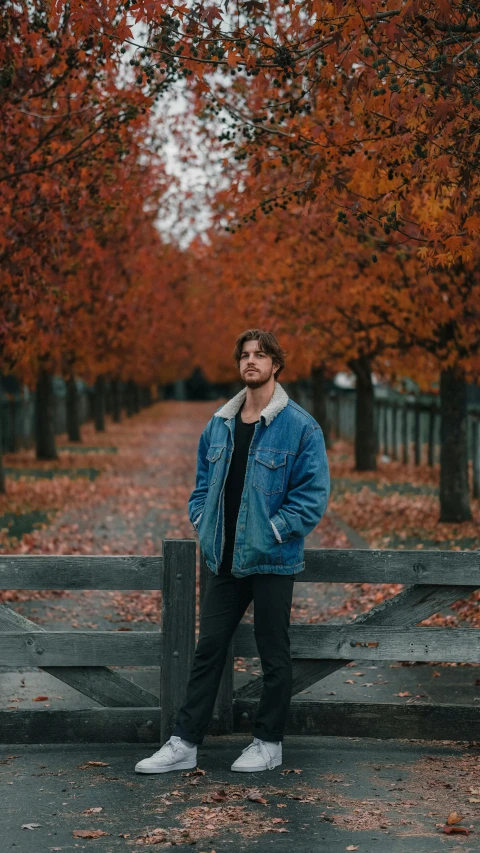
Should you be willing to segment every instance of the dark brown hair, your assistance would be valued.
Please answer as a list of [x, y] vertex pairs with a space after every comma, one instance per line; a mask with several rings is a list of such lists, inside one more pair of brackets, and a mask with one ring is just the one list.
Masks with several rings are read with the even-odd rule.
[[258, 340], [260, 349], [272, 358], [279, 368], [274, 375], [275, 381], [285, 366], [285, 360], [286, 352], [281, 346], [273, 333], [259, 329], [248, 329], [239, 335], [236, 341], [233, 356], [238, 369], [239, 368], [241, 355], [244, 343], [251, 340]]

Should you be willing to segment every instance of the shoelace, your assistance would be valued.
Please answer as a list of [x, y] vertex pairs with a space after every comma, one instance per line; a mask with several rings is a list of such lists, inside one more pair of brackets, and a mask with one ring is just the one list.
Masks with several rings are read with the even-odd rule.
[[[154, 753], [154, 756], [159, 756], [162, 754], [162, 750], [165, 750], [165, 747], [170, 747], [173, 753], [177, 750], [178, 750], [178, 742], [175, 742], [170, 739], [161, 747], [161, 749]], [[165, 752], [163, 752], [164, 756]]]
[[274, 769], [273, 759], [268, 750], [265, 744], [259, 738], [255, 743], [255, 741], [242, 750], [242, 754], [250, 750], [255, 750], [260, 752], [266, 763], [268, 769]]

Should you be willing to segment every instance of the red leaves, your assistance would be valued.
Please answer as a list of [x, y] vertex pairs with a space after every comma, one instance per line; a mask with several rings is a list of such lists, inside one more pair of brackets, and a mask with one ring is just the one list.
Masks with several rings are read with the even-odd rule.
[[471, 831], [465, 827], [458, 825], [464, 818], [455, 811], [452, 811], [447, 818], [446, 825], [442, 828], [442, 832], [446, 834], [459, 834], [468, 835]]
[[254, 28], [254, 36], [255, 36], [261, 39], [265, 39], [268, 38], [268, 33], [264, 25], [259, 25]]
[[247, 799], [251, 801], [260, 803], [266, 805], [267, 805], [268, 801], [262, 796], [258, 790], [252, 790], [247, 793]]
[[215, 6], [211, 6], [204, 10], [203, 15], [203, 19], [207, 22], [209, 27], [212, 28], [214, 27], [214, 23], [215, 19], [224, 20], [219, 8]]
[[373, 15], [374, 11], [373, 0], [360, 0], [361, 4], [366, 10], [368, 14], [369, 15]]
[[98, 838], [104, 836], [109, 836], [110, 834], [99, 829], [95, 830], [90, 830], [73, 830], [73, 837], [78, 838], [85, 838], [83, 839], [92, 838], [90, 839]]
[[448, 834], [461, 834], [468, 835], [470, 832], [470, 830], [464, 827], [458, 826], [445, 826], [442, 830], [443, 833]]
[[265, 11], [267, 5], [263, 2], [260, 2], [260, 0], [246, 0], [242, 5], [249, 14], [261, 13]]
[[458, 811], [453, 811], [449, 813], [446, 823], [449, 826], [455, 825], [459, 823], [463, 820], [463, 817], [456, 812]]

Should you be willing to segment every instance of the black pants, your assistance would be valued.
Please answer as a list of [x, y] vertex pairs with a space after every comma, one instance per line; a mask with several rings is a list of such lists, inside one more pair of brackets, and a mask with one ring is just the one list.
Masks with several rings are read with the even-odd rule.
[[193, 666], [188, 684], [186, 698], [178, 713], [173, 733], [194, 744], [201, 744], [210, 721], [225, 663], [228, 647], [234, 632], [253, 598], [254, 604], [254, 632], [263, 672], [263, 689], [252, 731], [253, 736], [266, 741], [282, 741], [290, 704], [292, 681], [292, 664], [290, 654], [289, 625], [294, 581], [294, 575], [268, 574], [252, 574], [242, 579], [223, 571], [217, 575], [209, 572], [200, 617], [200, 628]]

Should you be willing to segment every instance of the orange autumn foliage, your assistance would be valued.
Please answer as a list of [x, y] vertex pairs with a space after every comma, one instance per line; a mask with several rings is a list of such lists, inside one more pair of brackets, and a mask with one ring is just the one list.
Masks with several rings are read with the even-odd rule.
[[[123, 4], [110, 0], [96, 7], [75, 0], [70, 4], [73, 27], [85, 34], [94, 27], [107, 52], [120, 42], [136, 48], [133, 60], [140, 87], [174, 76], [190, 84], [203, 117], [208, 111], [216, 123], [222, 122], [221, 140], [238, 158], [245, 212], [275, 200], [330, 201], [330, 215], [339, 205], [352, 227], [367, 223], [378, 234], [393, 232], [398, 242], [409, 240], [426, 266], [471, 263], [480, 228], [478, 204], [479, 170], [477, 145], [480, 92], [478, 37], [480, 18], [479, 6], [454, 0], [297, 0], [282, 4], [276, 0], [245, 0], [234, 7], [205, 2], [194, 11], [182, 2], [130, 0]], [[131, 28], [133, 22], [144, 22], [148, 28], [146, 40], [139, 43]], [[293, 171], [293, 181], [282, 176], [271, 184], [282, 164]], [[261, 185], [267, 175], [268, 191]]]
[[161, 241], [155, 222], [168, 183], [160, 157], [156, 154], [157, 132], [150, 118], [155, 92], [143, 92], [122, 73], [120, 46], [107, 49], [91, 30], [83, 31], [76, 26], [68, 6], [51, 2], [5, 3], [2, 12], [0, 48], [2, 126], [0, 130], [0, 255], [1, 281], [0, 348], [3, 372], [12, 371], [33, 386], [40, 364], [65, 376], [77, 374], [92, 382], [99, 373], [143, 383], [172, 381], [186, 367], [188, 347], [173, 347], [173, 342], [184, 335], [181, 310], [184, 264], [183, 253]]

